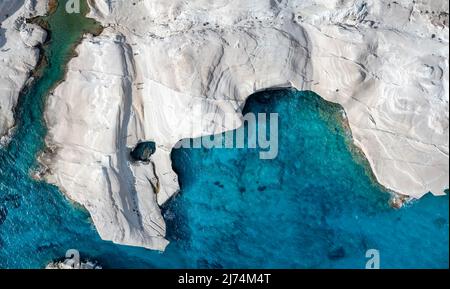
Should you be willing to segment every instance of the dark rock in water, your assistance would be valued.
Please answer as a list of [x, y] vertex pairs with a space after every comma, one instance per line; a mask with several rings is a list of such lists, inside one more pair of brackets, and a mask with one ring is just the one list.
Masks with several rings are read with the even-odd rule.
[[220, 264], [216, 262], [211, 262], [205, 259], [201, 259], [197, 261], [197, 263], [198, 267], [204, 269], [223, 269], [223, 266]]
[[328, 252], [328, 258], [331, 260], [336, 260], [344, 258], [346, 254], [345, 249], [341, 246], [342, 247], [335, 248]]
[[218, 186], [220, 188], [224, 188], [224, 185], [222, 184], [218, 181], [217, 181], [213, 183], [215, 184], [214, 185]]
[[156, 145], [155, 142], [149, 141], [148, 142], [144, 142], [138, 143], [134, 149], [130, 152], [131, 158], [135, 161], [143, 161], [145, 162], [150, 160], [151, 155], [155, 153], [156, 149]]
[[7, 208], [3, 206], [1, 206], [0, 209], [0, 225], [2, 225], [6, 220], [6, 219], [8, 212]]
[[447, 220], [445, 218], [441, 217], [437, 218], [433, 221], [433, 222], [436, 227], [440, 228], [440, 229], [445, 227], [447, 224]]
[[13, 199], [12, 197], [11, 203], [13, 207], [14, 208], [16, 209], [20, 207], [21, 203], [20, 202], [21, 197], [16, 195], [15, 194]]
[[239, 187], [239, 192], [242, 193], [246, 192], [246, 188], [244, 187]]
[[5, 196], [0, 198], [0, 203], [8, 203], [14, 208], [19, 208], [20, 206], [20, 201], [21, 197], [18, 195], [13, 194], [9, 194]]
[[262, 192], [266, 190], [268, 188], [265, 186], [260, 186], [256, 189], [260, 192]]
[[52, 249], [57, 247], [57, 244], [50, 243], [48, 244], [44, 244], [37, 247], [36, 250], [37, 252], [41, 252], [48, 251]]

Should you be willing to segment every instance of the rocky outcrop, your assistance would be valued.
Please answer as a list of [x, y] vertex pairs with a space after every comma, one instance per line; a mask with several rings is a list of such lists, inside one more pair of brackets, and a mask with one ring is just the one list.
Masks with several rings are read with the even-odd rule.
[[39, 56], [39, 50], [37, 46], [43, 43], [46, 38], [46, 31], [41, 28], [37, 25], [26, 22], [26, 19], [46, 14], [48, 1], [43, 1], [23, 0], [21, 1], [0, 1], [0, 108], [0, 145], [6, 141], [5, 134], [14, 126], [13, 110], [17, 103], [18, 97], [26, 82], [30, 76], [30, 72], [34, 69], [38, 62]]
[[[211, 134], [234, 129], [241, 125], [241, 111], [248, 96], [256, 91], [277, 87], [293, 87], [299, 90], [313, 90], [326, 99], [340, 104], [344, 107], [354, 141], [366, 156], [379, 182], [392, 191], [417, 198], [430, 191], [436, 195], [443, 194], [448, 185], [448, 11], [446, 1], [325, 1], [266, 0], [256, 1], [159, 0], [139, 1], [117, 1], [95, 0], [90, 15], [106, 26], [100, 37], [86, 36], [77, 50], [78, 56], [70, 62], [66, 78], [49, 97], [45, 115], [49, 131], [46, 141], [50, 149], [40, 159], [47, 168], [46, 180], [60, 187], [68, 196], [88, 209], [102, 238], [119, 243], [163, 250], [167, 244], [165, 238], [165, 224], [158, 207], [179, 190], [177, 176], [171, 169], [170, 152], [179, 139]], [[158, 145], [149, 162], [130, 162], [129, 151], [142, 141], [155, 141]], [[211, 117], [207, 121], [200, 121], [205, 114]]]
[[45, 117], [49, 128], [48, 143], [51, 153], [43, 156], [40, 160], [49, 168], [47, 180], [58, 185], [73, 200], [85, 206], [89, 211], [102, 238], [123, 244], [134, 245], [163, 250], [168, 243], [165, 239], [165, 224], [158, 206], [154, 189], [158, 181], [154, 173], [154, 163], [146, 164], [138, 162], [130, 162], [128, 136], [133, 133], [130, 129], [133, 114], [132, 97], [137, 75], [135, 69], [131, 47], [125, 42], [125, 38], [116, 34], [110, 35], [106, 33], [99, 37], [87, 36], [83, 43], [77, 50], [79, 56], [70, 62], [65, 82], [58, 86], [49, 97]]
[[141, 142], [137, 144], [135, 148], [131, 150], [130, 155], [132, 160], [134, 161], [138, 161], [147, 162], [151, 160], [151, 155], [155, 154], [156, 148], [156, 144], [153, 142]]

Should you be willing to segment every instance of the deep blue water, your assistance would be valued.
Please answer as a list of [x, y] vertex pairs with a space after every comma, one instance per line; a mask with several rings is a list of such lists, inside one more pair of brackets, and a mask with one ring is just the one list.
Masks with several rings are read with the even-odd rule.
[[43, 147], [43, 139], [46, 132], [42, 119], [42, 110], [46, 94], [63, 75], [63, 66], [70, 54], [70, 49], [85, 28], [81, 25], [64, 25], [77, 20], [78, 15], [66, 16], [59, 10], [49, 22], [54, 39], [46, 49], [49, 62], [39, 79], [22, 95], [16, 112], [17, 128], [9, 145], [0, 149], [0, 268], [40, 268], [53, 259], [62, 257], [69, 248], [80, 249], [82, 257], [98, 260], [105, 268], [206, 268], [264, 267], [275, 268], [364, 268], [366, 249], [380, 250], [382, 268], [437, 268], [448, 267], [449, 246], [449, 196], [436, 198], [429, 195], [399, 210], [388, 207], [389, 194], [376, 185], [368, 176], [367, 164], [356, 154], [351, 152], [350, 137], [342, 126], [340, 108], [324, 101], [314, 94], [285, 90], [260, 93], [250, 98], [245, 110], [255, 112], [278, 112], [280, 118], [279, 131], [280, 135], [279, 154], [275, 160], [260, 160], [257, 149], [180, 149], [173, 152], [174, 169], [179, 173], [182, 191], [165, 206], [164, 214], [168, 224], [168, 237], [171, 242], [165, 253], [117, 245], [100, 240], [86, 212], [67, 201], [56, 187], [30, 179], [30, 171], [34, 168], [36, 155]]

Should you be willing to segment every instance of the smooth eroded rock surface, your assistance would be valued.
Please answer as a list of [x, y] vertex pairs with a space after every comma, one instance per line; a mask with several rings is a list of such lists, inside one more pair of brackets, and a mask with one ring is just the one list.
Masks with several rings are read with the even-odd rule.
[[18, 97], [26, 82], [29, 78], [30, 72], [37, 64], [39, 57], [39, 49], [35, 47], [44, 42], [46, 38], [46, 31], [41, 28], [37, 25], [26, 22], [26, 19], [35, 17], [40, 15], [44, 15], [47, 11], [47, 1], [17, 0], [1, 0], [0, 3], [0, 106], [0, 146], [6, 139], [1, 140], [14, 125], [13, 110], [17, 103]]
[[[163, 250], [167, 244], [165, 238], [165, 224], [158, 207], [179, 190], [177, 177], [171, 168], [170, 151], [179, 139], [222, 132], [240, 126], [241, 111], [247, 97], [256, 91], [277, 87], [293, 87], [299, 90], [312, 90], [326, 99], [340, 104], [344, 107], [355, 143], [366, 155], [379, 182], [392, 191], [418, 198], [430, 191], [437, 196], [443, 194], [448, 185], [448, 9], [446, 1], [284, 1], [272, 0], [250, 1], [185, 1], [177, 0], [117, 1], [95, 0], [90, 15], [102, 23], [106, 28], [99, 38], [87, 35], [77, 50], [78, 56], [70, 62], [66, 78], [49, 97], [45, 115], [49, 129], [47, 143], [51, 150], [40, 159], [48, 168], [46, 179], [60, 187], [68, 196], [88, 209], [102, 238], [119, 243]], [[149, 163], [130, 162], [128, 151], [142, 141], [156, 141], [157, 147]]]

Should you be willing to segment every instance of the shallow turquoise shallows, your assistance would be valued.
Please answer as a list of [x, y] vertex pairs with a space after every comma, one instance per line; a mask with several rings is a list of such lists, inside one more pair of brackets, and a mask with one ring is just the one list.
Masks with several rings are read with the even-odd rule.
[[351, 139], [342, 124], [340, 107], [329, 103], [312, 93], [284, 90], [259, 93], [251, 97], [245, 108], [245, 112], [266, 112], [279, 113], [279, 153], [277, 159], [260, 161], [258, 149], [177, 149], [172, 154], [174, 169], [179, 173], [182, 192], [166, 204], [163, 211], [168, 225], [168, 237], [171, 243], [164, 253], [112, 244], [100, 239], [86, 212], [68, 202], [56, 187], [32, 180], [29, 176], [36, 163], [36, 155], [43, 147], [43, 141], [46, 131], [42, 121], [43, 102], [50, 88], [63, 77], [63, 67], [72, 46], [79, 38], [84, 28], [64, 27], [64, 13], [60, 8], [49, 20], [54, 40], [45, 49], [49, 59], [40, 79], [22, 96], [17, 112], [17, 128], [9, 145], [0, 149], [0, 268], [41, 268], [53, 259], [63, 257], [68, 249], [79, 249], [82, 257], [97, 260], [106, 268], [242, 268], [364, 268], [367, 260], [365, 254], [368, 249], [380, 250], [381, 268], [447, 268], [449, 264], [449, 198], [428, 195], [398, 210], [388, 207], [389, 194], [375, 184], [369, 176], [366, 162], [352, 150]]

